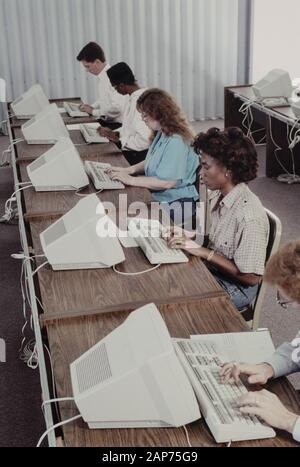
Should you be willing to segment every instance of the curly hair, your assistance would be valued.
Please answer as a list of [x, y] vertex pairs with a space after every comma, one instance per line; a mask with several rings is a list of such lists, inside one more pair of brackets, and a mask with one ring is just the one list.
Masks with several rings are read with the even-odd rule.
[[[143, 112], [153, 119], [159, 122], [163, 133], [168, 136], [176, 134], [180, 135], [186, 142], [191, 143], [194, 138], [194, 134], [185, 116], [172, 96], [165, 91], [157, 88], [152, 88], [147, 90], [137, 99], [137, 108], [139, 112]], [[154, 138], [156, 132], [153, 132], [152, 139]]]
[[289, 243], [280, 248], [269, 260], [267, 263], [265, 271], [264, 278], [269, 284], [274, 285], [281, 288], [288, 297], [292, 300], [300, 303], [300, 239]]
[[243, 133], [238, 127], [230, 127], [222, 131], [217, 128], [211, 128], [205, 133], [201, 132], [196, 137], [193, 144], [195, 152], [199, 154], [205, 153], [215, 159], [219, 164], [223, 166], [230, 172], [232, 181], [234, 185], [242, 182], [246, 183], [256, 178], [258, 165], [257, 160], [257, 153], [254, 144]]

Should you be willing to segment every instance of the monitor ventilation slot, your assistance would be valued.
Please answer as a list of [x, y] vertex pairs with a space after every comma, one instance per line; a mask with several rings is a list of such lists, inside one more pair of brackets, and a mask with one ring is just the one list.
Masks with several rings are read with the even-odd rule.
[[78, 384], [79, 393], [82, 393], [112, 377], [112, 374], [110, 366], [105, 343], [100, 346], [98, 346], [83, 359], [79, 361], [76, 365], [76, 372]]

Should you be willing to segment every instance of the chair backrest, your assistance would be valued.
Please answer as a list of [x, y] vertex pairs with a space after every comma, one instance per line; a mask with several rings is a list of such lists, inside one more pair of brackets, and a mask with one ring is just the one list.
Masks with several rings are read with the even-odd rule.
[[[282, 229], [282, 225], [280, 219], [273, 213], [267, 209], [265, 209], [268, 217], [269, 223], [269, 235], [266, 254], [266, 262], [278, 249], [281, 237]], [[257, 295], [253, 305], [253, 314], [252, 329], [256, 330], [259, 324], [259, 320], [263, 301], [266, 289], [266, 285], [264, 281], [262, 281], [259, 287]]]

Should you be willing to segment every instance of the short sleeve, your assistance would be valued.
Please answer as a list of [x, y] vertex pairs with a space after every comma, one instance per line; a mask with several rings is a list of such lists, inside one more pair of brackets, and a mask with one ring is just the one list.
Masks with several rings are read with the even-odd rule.
[[163, 180], [180, 180], [185, 179], [187, 162], [188, 152], [189, 149], [186, 143], [178, 136], [174, 136], [169, 139], [167, 143], [160, 161], [156, 169], [156, 176]]
[[265, 263], [268, 233], [263, 219], [257, 218], [243, 223], [242, 229], [238, 236], [239, 237], [238, 244], [233, 257], [235, 263], [241, 273], [251, 273], [263, 276]]

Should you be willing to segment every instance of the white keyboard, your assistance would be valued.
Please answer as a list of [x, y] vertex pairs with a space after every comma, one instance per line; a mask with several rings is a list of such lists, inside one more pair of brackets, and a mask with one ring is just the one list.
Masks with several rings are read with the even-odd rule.
[[85, 169], [90, 178], [91, 178], [94, 185], [97, 190], [102, 189], [124, 189], [125, 187], [122, 182], [112, 180], [109, 175], [104, 171], [111, 166], [110, 164], [90, 161], [85, 161], [84, 164]]
[[91, 124], [80, 124], [79, 127], [82, 134], [84, 138], [87, 143], [109, 143], [109, 141], [107, 138], [103, 137], [97, 132], [97, 128], [101, 126], [97, 123]]
[[169, 248], [165, 240], [161, 236], [162, 230], [162, 226], [159, 221], [135, 218], [128, 221], [128, 230], [131, 236], [142, 249], [151, 264], [157, 264], [161, 263], [165, 264], [170, 263], [177, 263], [188, 262], [188, 258], [182, 251]]
[[191, 382], [200, 405], [200, 408], [209, 427], [214, 437], [217, 442], [223, 442], [270, 438], [276, 435], [273, 429], [260, 422], [256, 416], [245, 415], [240, 412], [237, 405], [237, 399], [242, 395], [248, 392], [246, 388], [242, 382], [237, 384], [231, 381], [225, 384], [222, 383], [220, 376], [220, 361], [214, 344], [207, 342], [205, 344], [189, 339], [174, 339], [173, 343], [178, 356]]
[[81, 117], [88, 116], [90, 115], [86, 112], [83, 112], [79, 110], [79, 108], [80, 104], [69, 102], [64, 102], [63, 105], [66, 112], [72, 117]]

